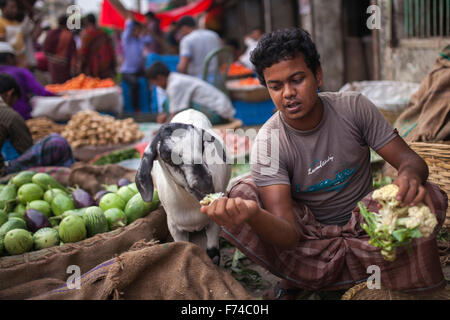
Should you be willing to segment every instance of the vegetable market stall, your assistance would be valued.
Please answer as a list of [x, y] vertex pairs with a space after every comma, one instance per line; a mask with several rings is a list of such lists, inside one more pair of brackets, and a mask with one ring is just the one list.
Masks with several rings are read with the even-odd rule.
[[33, 142], [35, 143], [39, 140], [52, 133], [56, 133], [60, 134], [64, 129], [64, 125], [58, 124], [46, 117], [37, 117], [39, 118], [34, 118], [26, 120], [26, 124], [29, 129], [32, 136]]
[[97, 112], [88, 110], [79, 112], [73, 116], [64, 128], [61, 134], [70, 143], [75, 159], [83, 161], [88, 161], [100, 154], [111, 151], [127, 148], [131, 148], [133, 144], [144, 138], [144, 134], [139, 129], [139, 125], [131, 118], [120, 120], [108, 115], [102, 115]]
[[[240, 283], [224, 270], [215, 266], [205, 252], [198, 246], [191, 243], [181, 242], [164, 243], [171, 240], [168, 231], [164, 209], [160, 205], [155, 209], [146, 209], [146, 214], [125, 225], [118, 225], [113, 229], [109, 223], [108, 231], [97, 229], [97, 233], [84, 239], [73, 238], [59, 245], [47, 242], [47, 247], [37, 250], [35, 236], [46, 228], [59, 235], [63, 235], [64, 221], [74, 220], [83, 221], [87, 235], [93, 230], [89, 216], [96, 212], [102, 211], [105, 216], [110, 209], [103, 207], [112, 205], [110, 201], [104, 201], [109, 196], [130, 197], [129, 192], [121, 192], [127, 189], [136, 191], [132, 183], [118, 181], [118, 185], [98, 185], [111, 183], [114, 178], [134, 175], [135, 171], [126, 169], [116, 165], [97, 166], [80, 165], [70, 170], [69, 178], [59, 179], [74, 187], [79, 183], [91, 194], [102, 188], [110, 190], [99, 200], [99, 206], [91, 206], [79, 209], [71, 209], [50, 217], [63, 218], [57, 226], [40, 228], [32, 236], [34, 250], [21, 253], [17, 250], [11, 253], [9, 244], [0, 260], [0, 299], [252, 299]], [[36, 178], [37, 173], [27, 171], [2, 179], [2, 183], [8, 182], [10, 187], [17, 184], [21, 185], [17, 190], [24, 186], [42, 181]], [[45, 192], [60, 188], [69, 189], [47, 176], [46, 182], [33, 188], [45, 188], [46, 183], [55, 187]], [[23, 227], [7, 231], [8, 237], [17, 233], [23, 234], [32, 233]], [[87, 199], [81, 199], [75, 193], [81, 189], [74, 189], [71, 194], [74, 204]], [[53, 196], [52, 203], [66, 191], [59, 189]], [[140, 195], [136, 194], [127, 201], [126, 206]], [[76, 283], [79, 278], [79, 290], [72, 290]], [[16, 205], [11, 202], [1, 202], [2, 205]], [[75, 278], [72, 273], [77, 269], [79, 277]], [[9, 219], [16, 220], [22, 219], [16, 216]], [[142, 206], [137, 206], [133, 209], [139, 211]], [[24, 215], [30, 215], [27, 209]], [[36, 172], [43, 171], [36, 167]], [[20, 244], [19, 249], [25, 248]], [[96, 182], [95, 186], [89, 183]]]
[[123, 104], [122, 89], [113, 82], [112, 79], [100, 79], [88, 77], [82, 74], [77, 77], [67, 81], [66, 83], [60, 84], [47, 85], [46, 89], [59, 95], [51, 97], [34, 96], [31, 100], [33, 110], [31, 114], [33, 118], [42, 117], [47, 117], [55, 121], [64, 122], [70, 120], [71, 116], [80, 111], [89, 110], [93, 110], [101, 112], [119, 114], [123, 112]]
[[[165, 214], [156, 196], [154, 202], [144, 203], [134, 184], [118, 177], [129, 176], [133, 178], [136, 172], [114, 165], [93, 168], [80, 167], [70, 170], [69, 175], [57, 175], [59, 181], [63, 181], [76, 188], [72, 189], [62, 185], [53, 177], [41, 171], [54, 172], [37, 168], [3, 178], [0, 194], [0, 297], [8, 299], [23, 299], [45, 292], [47, 288], [64, 282], [68, 276], [66, 268], [71, 265], [77, 265], [83, 273], [96, 265], [128, 250], [136, 242], [140, 240], [165, 241], [168, 235]], [[107, 190], [92, 196], [101, 188]], [[115, 180], [113, 184], [100, 186], [101, 183], [110, 183]], [[87, 192], [77, 186], [82, 185]], [[132, 215], [127, 216], [126, 211]]]

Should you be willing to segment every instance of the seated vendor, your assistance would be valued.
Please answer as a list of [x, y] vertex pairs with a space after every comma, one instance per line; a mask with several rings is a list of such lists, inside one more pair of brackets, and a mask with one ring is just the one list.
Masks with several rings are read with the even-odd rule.
[[[28, 128], [23, 118], [11, 107], [21, 95], [21, 91], [18, 84], [12, 76], [0, 73], [0, 148], [2, 152], [0, 155], [0, 176], [25, 170], [32, 167], [45, 166], [59, 166], [70, 167], [74, 162], [70, 146], [66, 140], [58, 134], [53, 133], [45, 137], [33, 145], [32, 137]], [[15, 155], [11, 157], [11, 151], [9, 153], [9, 161], [4, 161], [4, 155], [7, 146], [10, 151], [11, 149]]]
[[32, 107], [29, 100], [33, 95], [40, 96], [54, 96], [55, 94], [46, 90], [44, 86], [40, 84], [33, 74], [28, 69], [19, 67], [16, 66], [16, 56], [14, 51], [10, 44], [5, 42], [0, 42], [0, 73], [12, 75], [17, 82], [21, 90], [20, 96], [15, 103], [10, 106], [15, 110], [26, 120], [31, 118]]
[[[317, 92], [323, 85], [323, 75], [318, 52], [308, 33], [301, 29], [295, 28], [264, 34], [250, 56], [262, 85], [267, 87], [271, 97], [278, 110], [260, 129], [251, 153], [251, 176], [243, 178], [231, 187], [228, 197], [221, 198], [200, 209], [223, 228], [222, 235], [248, 257], [282, 279], [265, 297], [269, 299], [293, 299], [303, 290], [344, 290], [369, 279], [371, 266], [379, 267], [382, 286], [391, 290], [425, 292], [444, 288], [446, 284], [440, 264], [436, 236], [443, 223], [448, 204], [446, 194], [435, 185], [428, 182], [428, 167], [424, 160], [412, 151], [379, 111], [376, 106], [360, 93]], [[369, 237], [360, 225], [364, 220], [356, 204], [361, 201], [370, 211], [378, 212], [378, 202], [371, 198], [373, 187], [370, 159], [370, 147], [399, 171], [393, 183], [399, 187], [396, 199], [405, 205], [415, 205], [423, 201], [436, 216], [438, 224], [430, 236], [413, 240], [410, 247], [397, 248], [397, 258], [394, 262], [384, 260], [380, 249], [369, 244]]]
[[191, 76], [174, 72], [170, 72], [169, 68], [163, 63], [158, 61], [152, 64], [146, 71], [146, 76], [151, 83], [164, 89], [167, 94], [167, 98], [163, 105], [163, 112], [157, 118], [158, 123], [162, 123], [170, 121], [175, 114], [188, 108], [192, 108], [205, 114], [213, 125], [227, 123], [234, 119], [235, 110], [229, 98], [221, 91], [212, 85], [198, 78]]

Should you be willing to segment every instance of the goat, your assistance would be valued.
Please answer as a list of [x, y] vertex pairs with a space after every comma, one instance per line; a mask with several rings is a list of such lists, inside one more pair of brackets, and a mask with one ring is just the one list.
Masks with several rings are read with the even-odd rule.
[[189, 241], [189, 233], [205, 229], [206, 241], [206, 252], [215, 264], [219, 264], [220, 260], [219, 241], [220, 227], [207, 216], [201, 213], [199, 201], [203, 199], [207, 194], [221, 192], [225, 192], [231, 176], [231, 164], [226, 163], [228, 151], [221, 137], [214, 131], [210, 122], [204, 113], [191, 109], [179, 113], [168, 123], [161, 126], [156, 135], [145, 151], [136, 175], [136, 184], [142, 197], [146, 201], [151, 201], [155, 184], [161, 202], [166, 212], [169, 231], [175, 241]]

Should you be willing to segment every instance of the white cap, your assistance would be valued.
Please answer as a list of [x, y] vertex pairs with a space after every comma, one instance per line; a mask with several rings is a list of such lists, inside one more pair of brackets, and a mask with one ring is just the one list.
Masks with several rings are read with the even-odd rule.
[[8, 53], [15, 54], [15, 50], [12, 47], [8, 42], [0, 42], [0, 53]]

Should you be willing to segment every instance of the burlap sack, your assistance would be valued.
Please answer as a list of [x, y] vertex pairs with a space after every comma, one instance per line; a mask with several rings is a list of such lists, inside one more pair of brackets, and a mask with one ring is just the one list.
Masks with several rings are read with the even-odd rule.
[[127, 226], [74, 243], [68, 243], [64, 245], [18, 255], [0, 258], [0, 299], [26, 299], [43, 293], [65, 282], [73, 274], [67, 272], [69, 266], [74, 265], [79, 267], [81, 275], [96, 266], [126, 251], [135, 243], [143, 239], [147, 241], [154, 239], [165, 242], [169, 234], [166, 219], [166, 214], [161, 206], [145, 217], [139, 219]]
[[120, 178], [126, 178], [134, 183], [136, 171], [122, 167], [116, 164], [103, 165], [99, 166], [95, 165], [77, 164], [73, 166], [69, 176], [68, 183], [69, 185], [73, 186], [77, 185], [91, 194], [94, 194], [101, 189], [103, 184], [116, 184]]
[[140, 243], [129, 251], [122, 254], [118, 257], [104, 262], [81, 276], [79, 289], [71, 289], [65, 284], [47, 293], [33, 298], [41, 300], [54, 299], [100, 300], [113, 299], [136, 300], [202, 300], [253, 299], [240, 284], [229, 273], [213, 264], [205, 251], [196, 245], [188, 242], [173, 242], [164, 244]]
[[450, 122], [448, 121], [450, 114], [450, 60], [448, 57], [450, 54], [450, 45], [443, 50], [440, 57], [436, 61], [432, 70], [422, 81], [418, 91], [412, 95], [409, 105], [399, 116], [395, 123], [400, 135], [408, 142], [422, 141], [423, 142], [444, 141], [450, 139]]

